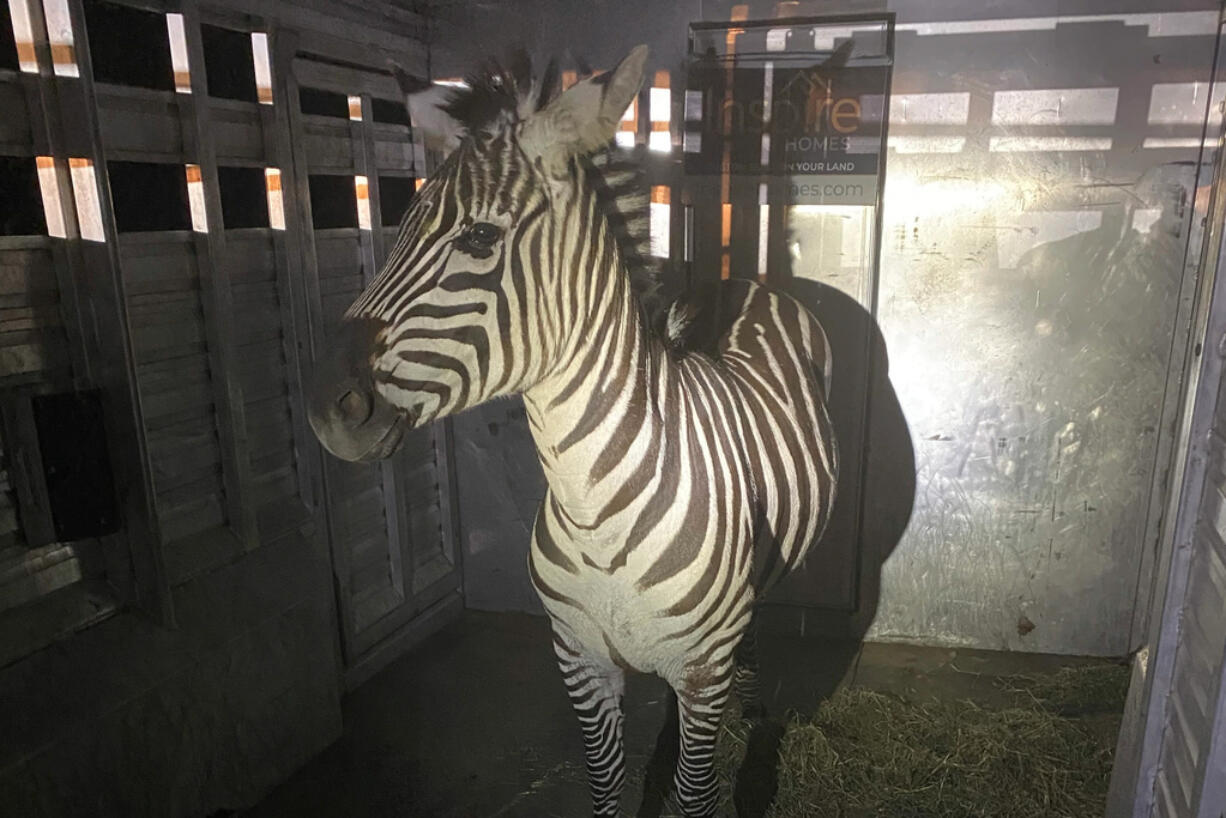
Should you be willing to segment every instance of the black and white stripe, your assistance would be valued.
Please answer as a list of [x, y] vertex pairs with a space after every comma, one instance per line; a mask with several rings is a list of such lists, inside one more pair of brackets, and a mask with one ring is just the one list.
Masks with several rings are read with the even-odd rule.
[[[680, 756], [675, 777], [676, 797], [686, 815], [712, 815], [718, 797], [712, 759], [720, 716], [733, 687], [757, 713], [757, 663], [749, 628], [756, 599], [807, 554], [831, 514], [838, 464], [826, 403], [831, 358], [822, 328], [797, 302], [752, 282], [727, 281], [714, 322], [720, 327], [716, 354], [683, 351], [652, 322], [644, 293], [627, 272], [634, 236], [627, 243], [620, 179], [581, 150], [561, 159], [543, 155], [529, 116], [509, 115], [470, 134], [418, 194], [382, 273], [351, 309], [348, 317], [379, 328], [369, 358], [378, 395], [418, 425], [502, 395], [522, 393], [549, 490], [536, 519], [530, 556], [530, 576], [553, 621], [555, 652], [584, 734], [595, 815], [615, 815], [624, 778], [620, 703], [626, 671], [656, 672], [676, 691], [680, 713]], [[617, 90], [621, 68], [604, 87], [606, 98]], [[536, 117], [569, 98], [569, 90]]]

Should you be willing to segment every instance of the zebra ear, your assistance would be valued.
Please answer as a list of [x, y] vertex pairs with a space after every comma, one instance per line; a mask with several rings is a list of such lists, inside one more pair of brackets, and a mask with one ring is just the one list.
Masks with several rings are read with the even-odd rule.
[[641, 88], [648, 49], [646, 45], [639, 45], [630, 52], [613, 71], [581, 81], [564, 92], [525, 122], [520, 139], [521, 147], [531, 156], [537, 156], [551, 171], [562, 172], [571, 156], [589, 154], [607, 145], [613, 138], [623, 115]]
[[391, 61], [391, 69], [405, 97], [410, 123], [415, 133], [420, 135], [427, 151], [445, 157], [460, 144], [463, 132], [461, 124], [447, 112], [445, 107], [454, 92], [454, 87], [434, 83], [409, 73], [397, 63]]

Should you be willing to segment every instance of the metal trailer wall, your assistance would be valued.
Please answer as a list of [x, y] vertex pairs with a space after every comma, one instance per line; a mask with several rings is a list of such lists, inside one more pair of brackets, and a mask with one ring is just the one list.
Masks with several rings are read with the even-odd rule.
[[[859, 547], [856, 610], [845, 627], [871, 638], [956, 646], [1119, 656], [1139, 647], [1145, 633], [1150, 579], [1167, 486], [1195, 259], [1206, 188], [1199, 159], [1202, 132], [1213, 111], [1207, 95], [1218, 6], [1213, 0], [1100, 4], [1089, 2], [895, 2], [749, 3], [735, 11], [746, 19], [874, 11], [897, 14], [877, 323], [889, 356], [888, 374], [909, 428], [917, 478], [909, 524], [900, 538], [874, 516], [891, 489], [882, 486], [910, 452], [881, 446], [883, 417], [869, 416], [864, 533]], [[459, 76], [500, 44], [528, 43], [537, 54], [573, 54], [606, 68], [639, 41], [652, 46], [650, 71], [670, 71], [676, 113], [689, 22], [731, 20], [734, 2], [576, 4], [539, 0], [506, 13], [495, 6], [439, 2], [431, 36], [434, 76]], [[514, 404], [498, 403], [455, 419], [467, 604], [494, 609], [538, 610], [523, 565], [531, 522], [543, 488], [526, 427]], [[799, 264], [798, 273], [835, 281], [829, 257]], [[814, 599], [814, 622], [824, 601]]]
[[[31, 445], [8, 420], [7, 405], [28, 393], [100, 387], [124, 526], [104, 539], [30, 548], [8, 492], [21, 482], [4, 473], [0, 523], [0, 811], [6, 815], [195, 816], [247, 806], [341, 734], [340, 695], [460, 609], [454, 562], [445, 428], [424, 430], [382, 474], [327, 470], [301, 408], [301, 375], [340, 311], [378, 267], [388, 233], [380, 196], [411, 192], [416, 159], [402, 100], [385, 62], [394, 56], [412, 71], [425, 71], [424, 24], [417, 14], [389, 5], [260, 0], [238, 3], [138, 0], [106, 6], [95, 0], [7, 0], [0, 15], [24, 24], [0, 43], [0, 162], [20, 162], [58, 194], [43, 223], [8, 223], [16, 208], [6, 197], [0, 240], [0, 401], [6, 409], [5, 455]], [[321, 176], [340, 175], [340, 196], [312, 197]], [[337, 228], [315, 209], [323, 209], [348, 208], [353, 225]], [[270, 77], [258, 75], [259, 37], [265, 35]], [[222, 92], [237, 77], [250, 93], [233, 98]], [[340, 110], [319, 116], [303, 97]], [[36, 182], [25, 207], [40, 212]]]

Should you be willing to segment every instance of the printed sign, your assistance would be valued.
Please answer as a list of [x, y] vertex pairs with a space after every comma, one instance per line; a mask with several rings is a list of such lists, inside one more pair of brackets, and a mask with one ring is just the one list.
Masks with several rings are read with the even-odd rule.
[[879, 191], [884, 116], [890, 72], [885, 64], [862, 66], [806, 61], [796, 51], [778, 55], [738, 55], [735, 59], [707, 57], [694, 60], [688, 73], [684, 145], [686, 174], [750, 176], [787, 179], [788, 202], [794, 204], [874, 205]]

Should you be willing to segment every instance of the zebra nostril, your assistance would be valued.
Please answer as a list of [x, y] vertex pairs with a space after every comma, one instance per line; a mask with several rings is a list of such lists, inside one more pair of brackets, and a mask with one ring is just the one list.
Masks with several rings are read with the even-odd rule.
[[363, 394], [354, 390], [347, 390], [338, 398], [337, 405], [341, 418], [347, 426], [357, 426], [362, 424], [370, 417], [374, 404]]

